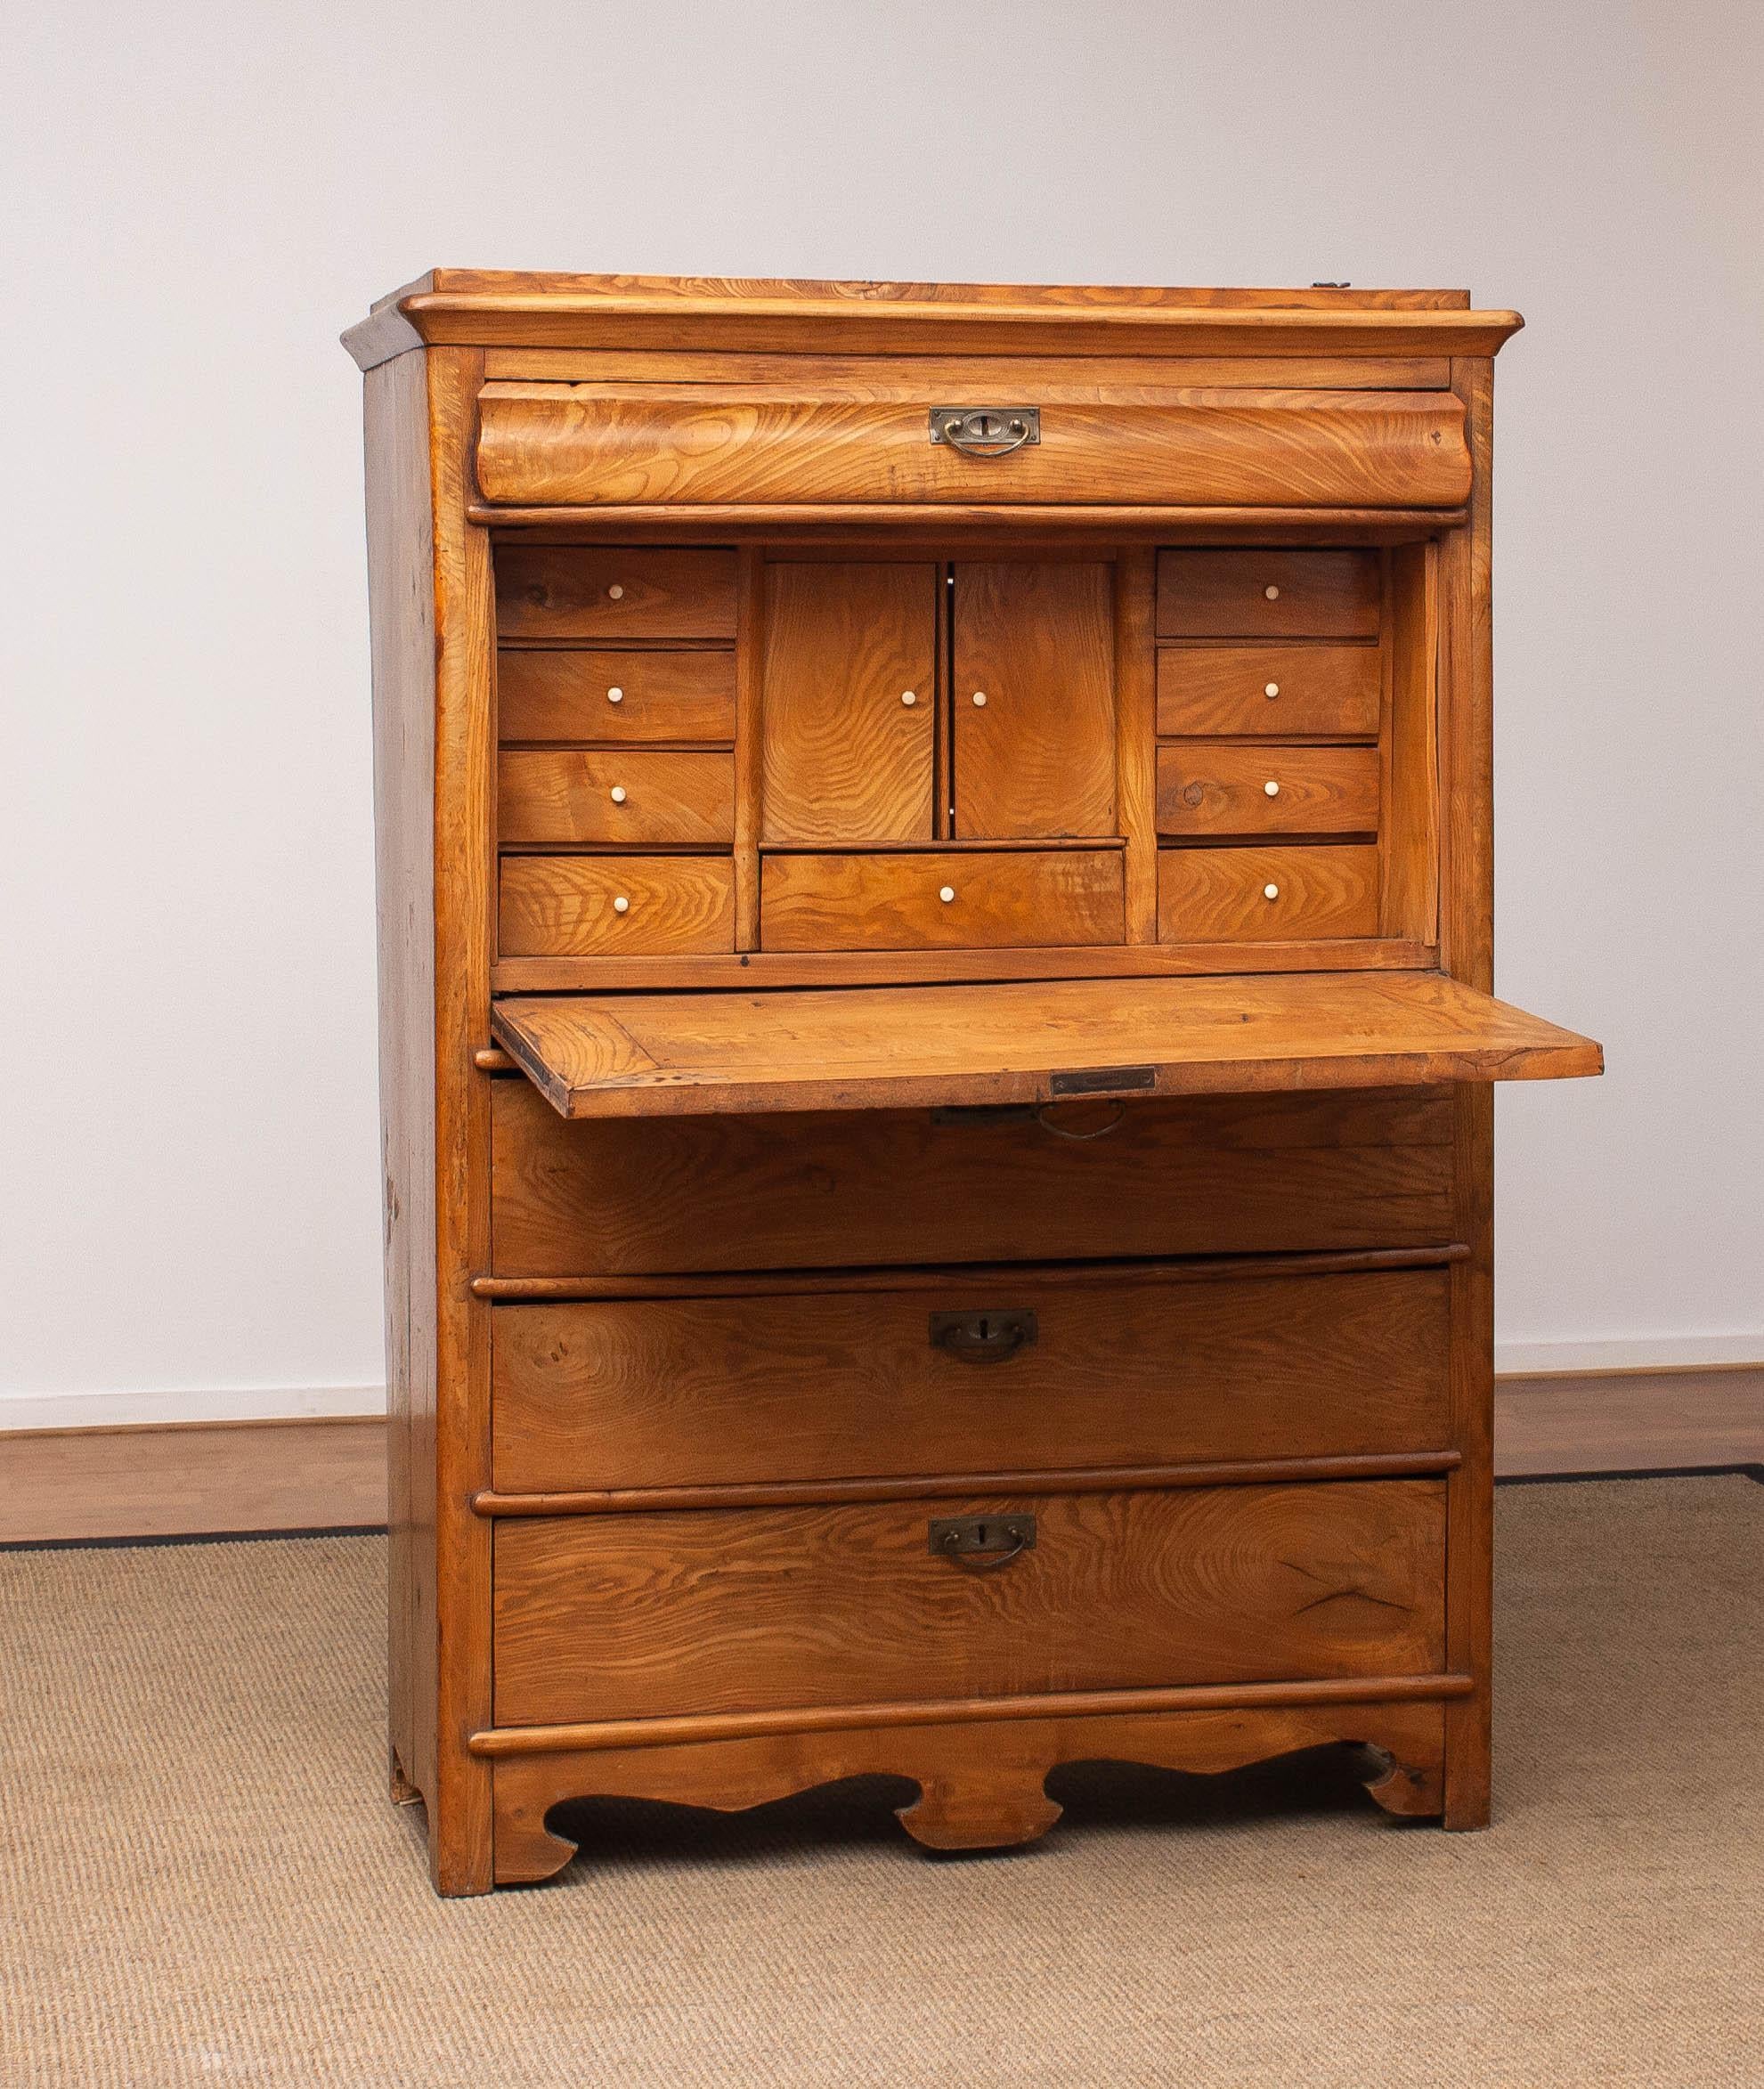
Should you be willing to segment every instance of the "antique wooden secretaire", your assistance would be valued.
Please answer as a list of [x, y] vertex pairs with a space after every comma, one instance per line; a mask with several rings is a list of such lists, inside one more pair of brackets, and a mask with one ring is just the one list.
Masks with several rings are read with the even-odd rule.
[[394, 1793], [425, 1799], [436, 1886], [455, 1894], [552, 1874], [573, 1849], [547, 1815], [571, 1798], [614, 1793], [737, 1809], [865, 1770], [915, 1780], [906, 1828], [945, 1848], [1027, 1841], [1055, 1819], [1046, 1772], [1098, 1756], [1207, 1772], [1326, 1743], [1353, 1744], [1383, 1806], [1473, 1828], [1489, 1814], [1492, 1081], [1597, 1073], [1597, 1045], [1492, 999], [1490, 526], [1492, 358], [1520, 321], [1450, 291], [1161, 291], [435, 272], [391, 296], [345, 338], [366, 374], [392, 1443], [391, 1735]]

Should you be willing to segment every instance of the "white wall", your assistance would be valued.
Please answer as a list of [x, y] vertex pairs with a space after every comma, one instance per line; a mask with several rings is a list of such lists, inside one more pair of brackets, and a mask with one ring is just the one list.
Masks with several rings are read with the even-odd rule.
[[6, 1083], [0, 1410], [16, 1422], [360, 1407], [380, 1380], [368, 689], [357, 379], [334, 337], [376, 296], [435, 263], [711, 273], [1183, 282], [1460, 284], [1532, 321], [1499, 363], [1497, 626], [1500, 989], [1607, 1043], [1605, 1081], [1506, 1093], [1500, 1113], [1501, 1331], [1509, 1362], [1612, 1344], [1622, 1357], [1764, 1356], [1761, 742], [1760, 111], [1764, 8], [1695, 0], [1633, 4], [1244, 4], [715, 5], [174, 1], [149, 9], [63, 1], [14, 12], [5, 51], [9, 337], [4, 512]]

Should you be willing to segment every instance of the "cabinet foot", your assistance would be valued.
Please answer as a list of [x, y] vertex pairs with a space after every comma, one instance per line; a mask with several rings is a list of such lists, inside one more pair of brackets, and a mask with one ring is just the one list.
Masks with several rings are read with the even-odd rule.
[[1387, 1748], [1370, 1744], [1363, 1752], [1362, 1780], [1370, 1797], [1387, 1813], [1401, 1817], [1438, 1817], [1443, 1809], [1443, 1773], [1442, 1761], [1407, 1762]]
[[879, 1774], [911, 1779], [920, 1792], [897, 1816], [917, 1842], [939, 1850], [998, 1848], [1034, 1841], [1061, 1819], [1061, 1809], [1045, 1791], [1045, 1776], [1059, 1765], [1088, 1760], [1135, 1762], [1191, 1773], [1215, 1774], [1328, 1744], [1358, 1743], [1368, 1751], [1364, 1774], [1372, 1798], [1392, 1814], [1428, 1815], [1441, 1811], [1444, 1708], [1435, 1701], [1071, 1716], [820, 1730], [702, 1740], [663, 1745], [499, 1756], [494, 1762], [494, 1874], [497, 1884], [528, 1883], [551, 1877], [567, 1864], [578, 1845], [548, 1826], [547, 1814], [567, 1800], [618, 1796], [736, 1812], [846, 1777]]
[[1032, 1770], [1002, 1776], [988, 1768], [923, 1779], [917, 1800], [895, 1810], [904, 1828], [923, 1847], [942, 1849], [972, 1849], [1006, 1847], [1037, 1841], [1060, 1818], [1063, 1808], [1046, 1795], [1043, 1784], [1044, 1771]]
[[395, 1747], [388, 1745], [388, 1797], [394, 1806], [404, 1806], [420, 1801], [423, 1796], [419, 1789], [410, 1781], [405, 1775]]

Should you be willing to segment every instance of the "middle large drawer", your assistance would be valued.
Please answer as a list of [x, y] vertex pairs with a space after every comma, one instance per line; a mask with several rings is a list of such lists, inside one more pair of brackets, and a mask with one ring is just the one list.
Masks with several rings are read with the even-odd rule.
[[903, 1288], [500, 1305], [493, 1315], [493, 1475], [498, 1492], [558, 1492], [1166, 1467], [1185, 1463], [1435, 1451], [1448, 1444], [1448, 1276], [1443, 1266], [1306, 1274], [955, 1272]]

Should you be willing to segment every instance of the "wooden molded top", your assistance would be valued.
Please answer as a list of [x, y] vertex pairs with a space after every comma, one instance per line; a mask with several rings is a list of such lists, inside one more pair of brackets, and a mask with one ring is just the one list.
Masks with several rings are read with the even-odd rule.
[[1211, 289], [1137, 286], [988, 285], [663, 277], [436, 269], [384, 298], [342, 339], [363, 370], [425, 343], [503, 346], [731, 349], [872, 353], [1124, 354], [1162, 355], [1491, 355], [1524, 321], [1512, 311], [1471, 311], [1467, 291], [1442, 289], [1377, 290], [1320, 285], [1305, 289]]
[[571, 1118], [1054, 1102], [1087, 1095], [1122, 1096], [1403, 1085], [1581, 1076], [1602, 1072], [1601, 1047], [1436, 972], [1361, 972], [1171, 979], [1095, 979], [980, 985], [508, 998], [492, 1006], [492, 1031], [561, 1115]]

